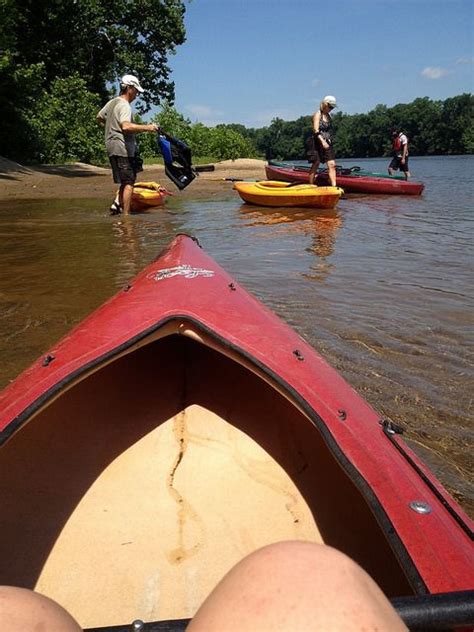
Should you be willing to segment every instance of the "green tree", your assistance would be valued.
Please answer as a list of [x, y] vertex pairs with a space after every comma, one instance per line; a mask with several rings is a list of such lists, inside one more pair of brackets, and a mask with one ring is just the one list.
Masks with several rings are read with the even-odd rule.
[[78, 75], [84, 81], [88, 91], [99, 96], [102, 102], [109, 96], [110, 85], [126, 72], [137, 74], [147, 89], [137, 108], [141, 113], [165, 99], [174, 100], [174, 84], [171, 79], [168, 58], [185, 39], [184, 18], [185, 7], [182, 0], [77, 0], [0, 0], [0, 116], [2, 120], [10, 119], [13, 124], [0, 128], [0, 142], [3, 153], [11, 157], [32, 157], [28, 145], [15, 139], [15, 129], [22, 130], [24, 139], [33, 138], [33, 131], [28, 122], [33, 112], [26, 102], [32, 94], [38, 96], [42, 90], [48, 92], [55, 81]]
[[36, 137], [39, 141], [37, 150], [39, 154], [37, 158], [43, 162], [64, 162], [70, 160], [79, 160], [85, 162], [102, 161], [106, 160], [103, 137], [103, 130], [97, 125], [96, 115], [100, 107], [99, 97], [89, 92], [84, 81], [77, 74], [70, 77], [56, 80], [52, 83], [49, 93], [45, 92], [37, 102], [34, 114], [31, 119], [31, 125]]
[[232, 126], [226, 125], [219, 125], [210, 130], [210, 156], [213, 156], [221, 160], [242, 158], [243, 157], [251, 157], [255, 156], [255, 149], [250, 141], [237, 131]]
[[189, 142], [189, 138], [191, 123], [190, 119], [187, 119], [175, 109], [169, 101], [165, 101], [160, 112], [155, 115], [152, 120], [160, 126], [163, 130], [163, 131], [184, 141], [185, 142]]
[[442, 105], [441, 119], [443, 124], [442, 130], [443, 134], [442, 143], [446, 152], [451, 154], [472, 153], [472, 139], [474, 123], [474, 97], [469, 94], [463, 94], [452, 98], [446, 99]]
[[174, 98], [174, 85], [170, 78], [170, 69], [167, 63], [167, 56], [175, 52], [176, 46], [185, 42], [184, 15], [185, 9], [182, 0], [140, 0], [133, 2], [126, 0], [23, 0], [1, 0], [0, 15], [5, 22], [1, 28], [0, 40], [5, 42], [14, 55], [16, 65], [29, 66], [34, 63], [43, 63], [45, 71], [45, 88], [49, 87], [56, 78], [63, 78], [77, 73], [85, 80], [89, 90], [104, 97], [107, 93], [107, 83], [113, 81], [126, 71], [138, 74], [148, 88], [143, 98], [146, 106], [159, 103], [161, 98]]
[[209, 157], [216, 160], [233, 159], [241, 157], [251, 157], [255, 155], [255, 148], [251, 141], [242, 134], [239, 130], [245, 130], [245, 126], [237, 125], [219, 125], [214, 128], [210, 128], [199, 122], [193, 123], [182, 115], [173, 107], [169, 103], [165, 103], [161, 111], [153, 117], [153, 121], [159, 124], [163, 131], [185, 142], [190, 147], [194, 157]]
[[[381, 103], [368, 113], [349, 115], [339, 112], [332, 116], [335, 133], [335, 150], [338, 158], [350, 158], [384, 156], [391, 154], [391, 128], [397, 127], [407, 133], [410, 141], [410, 154], [415, 155], [430, 155], [448, 153], [464, 154], [473, 153], [474, 137], [474, 97], [470, 94], [463, 94], [443, 101], [433, 101], [426, 97], [416, 99], [408, 104], [401, 103], [389, 108]], [[294, 121], [289, 122], [274, 118], [270, 126], [255, 130], [249, 130], [247, 136], [251, 139], [259, 154], [263, 155], [268, 159], [305, 159], [304, 141], [311, 129], [311, 116], [306, 116]]]

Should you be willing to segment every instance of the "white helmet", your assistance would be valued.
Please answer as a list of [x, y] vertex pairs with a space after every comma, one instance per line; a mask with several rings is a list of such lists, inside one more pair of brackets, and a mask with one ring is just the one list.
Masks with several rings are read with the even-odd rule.
[[337, 107], [336, 99], [335, 97], [331, 95], [326, 95], [322, 100], [322, 102], [332, 106], [333, 108]]

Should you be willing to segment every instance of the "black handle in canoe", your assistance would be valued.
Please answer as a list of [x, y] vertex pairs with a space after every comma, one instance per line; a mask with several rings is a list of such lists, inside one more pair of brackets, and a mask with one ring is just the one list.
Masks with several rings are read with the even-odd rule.
[[[417, 596], [391, 598], [391, 603], [409, 629], [415, 631], [420, 630], [429, 631], [452, 630], [459, 628], [466, 628], [474, 625], [474, 590], [466, 591]], [[124, 625], [88, 629], [83, 632], [184, 632], [191, 619], [180, 619], [157, 622], [142, 623], [138, 621]]]
[[390, 599], [392, 604], [410, 630], [448, 630], [468, 627], [474, 625], [474, 590], [467, 591], [435, 594], [422, 596], [402, 597]]

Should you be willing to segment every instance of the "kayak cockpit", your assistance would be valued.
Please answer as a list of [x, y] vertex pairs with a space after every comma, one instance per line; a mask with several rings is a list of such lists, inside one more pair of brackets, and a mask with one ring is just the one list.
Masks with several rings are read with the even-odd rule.
[[68, 383], [3, 445], [0, 472], [3, 499], [0, 583], [35, 588], [60, 602], [84, 627], [119, 624], [136, 619], [157, 620], [191, 617], [210, 590], [239, 559], [262, 545], [285, 539], [311, 540], [337, 546], [362, 565], [389, 596], [411, 594], [408, 581], [365, 499], [329, 450], [318, 428], [287, 391], [261, 368], [191, 322], [172, 321], [133, 346], [111, 357]]

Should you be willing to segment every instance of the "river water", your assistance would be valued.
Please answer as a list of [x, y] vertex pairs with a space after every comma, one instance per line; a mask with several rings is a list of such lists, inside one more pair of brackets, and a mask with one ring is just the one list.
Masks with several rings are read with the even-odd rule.
[[[180, 231], [197, 236], [203, 248], [243, 285], [305, 337], [381, 413], [407, 429], [406, 438], [468, 512], [474, 514], [473, 458], [474, 413], [473, 392], [473, 216], [474, 157], [411, 158], [412, 177], [426, 184], [422, 197], [401, 196], [353, 195], [341, 200], [336, 212], [256, 208], [242, 204], [229, 182], [229, 191], [204, 201], [170, 197], [165, 208], [130, 217], [108, 216], [106, 199], [86, 199], [1, 202], [0, 207], [0, 388], [5, 385], [91, 311], [120, 289]], [[378, 171], [386, 169], [388, 159], [342, 160], [340, 164]]]

